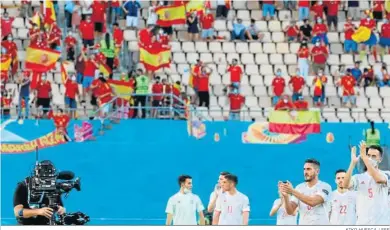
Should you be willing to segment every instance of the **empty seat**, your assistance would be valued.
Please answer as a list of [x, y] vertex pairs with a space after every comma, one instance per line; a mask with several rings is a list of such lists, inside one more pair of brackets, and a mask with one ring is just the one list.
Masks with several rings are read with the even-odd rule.
[[[250, 12], [247, 10], [238, 10], [237, 13], [237, 18], [239, 18], [243, 20], [250, 20]], [[243, 3], [245, 3], [244, 1]]]
[[378, 92], [378, 88], [376, 87], [366, 87], [365, 89], [365, 93], [367, 97], [372, 98], [379, 99], [378, 96], [379, 98]]
[[273, 54], [271, 53], [276, 53], [276, 51], [275, 44], [273, 43], [264, 43], [263, 48], [264, 53]]
[[249, 53], [248, 44], [249, 43], [243, 42], [240, 42], [236, 43], [236, 51], [239, 53]]
[[289, 50], [289, 44], [287, 43], [277, 43], [277, 49], [276, 47], [277, 53], [283, 54], [287, 54], [290, 53]]
[[[250, 78], [250, 85], [254, 86], [263, 85], [263, 80], [262, 76], [258, 75], [251, 75]], [[256, 93], [255, 94], [256, 96]]]
[[258, 75], [259, 73], [258, 65], [251, 64], [247, 64], [249, 65], [246, 65], [245, 69], [245, 73], [249, 75]]
[[255, 86], [254, 89], [254, 95], [259, 96], [268, 96], [267, 87], [265, 86]]
[[273, 21], [269, 21], [268, 24], [269, 31], [274, 32], [278, 32], [282, 31], [280, 21], [272, 20]]
[[372, 98], [368, 101], [370, 102], [370, 107], [373, 108], [383, 108], [383, 106], [382, 99], [380, 98]]
[[295, 64], [297, 63], [297, 55], [295, 54], [285, 54], [284, 57], [284, 63], [288, 65]]
[[254, 56], [253, 54], [245, 53], [246, 54], [242, 54], [241, 58], [241, 62], [244, 64], [252, 64], [256, 63], [254, 61]]
[[250, 44], [249, 42], [249, 51], [252, 53], [262, 53], [262, 44], [260, 43], [255, 42], [251, 42]]
[[221, 43], [219, 42], [210, 42], [209, 44], [209, 48], [210, 52], [214, 53], [218, 53], [222, 52]]
[[[276, 43], [284, 42], [285, 40], [284, 32], [273, 32], [272, 35], [272, 41]], [[288, 51], [288, 45], [287, 47], [287, 53]]]
[[224, 42], [222, 45], [223, 49], [223, 52], [228, 53], [234, 53], [236, 52], [235, 45], [233, 42]]
[[192, 42], [183, 42], [182, 45], [182, 51], [187, 52], [196, 52], [194, 43]]
[[271, 54], [270, 57], [270, 64], [274, 64], [272, 65], [279, 64], [284, 64], [282, 54]]
[[267, 65], [269, 64], [268, 55], [269, 54], [265, 54], [260, 53], [256, 54], [255, 58], [256, 64], [267, 64]]

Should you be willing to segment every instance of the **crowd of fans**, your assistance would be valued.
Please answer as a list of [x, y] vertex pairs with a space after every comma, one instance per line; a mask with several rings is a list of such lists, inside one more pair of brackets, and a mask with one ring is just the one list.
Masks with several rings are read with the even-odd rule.
[[[160, 5], [181, 5], [189, 1], [152, 1], [148, 9], [147, 28], [140, 28], [139, 24], [141, 5], [138, 0], [122, 1], [109, 1], [69, 0], [65, 2], [64, 12], [60, 12], [57, 0], [53, 2], [57, 20], [49, 24], [45, 23], [45, 8], [42, 1], [39, 7], [32, 7], [31, 1], [25, 0], [19, 7], [21, 17], [32, 26], [29, 30], [30, 45], [61, 51], [65, 54], [61, 60], [74, 62], [76, 72], [74, 76], [70, 76], [65, 83], [65, 103], [68, 108], [77, 109], [76, 97], [80, 96], [81, 105], [89, 104], [89, 99], [93, 106], [97, 106], [94, 81], [102, 75], [100, 65], [105, 63], [112, 71], [107, 78], [113, 79], [113, 72], [121, 72], [120, 80], [134, 83], [136, 93], [168, 94], [174, 92], [176, 98], [187, 99], [187, 95], [182, 93], [181, 82], [171, 82], [161, 78], [151, 71], [144, 72], [133, 68], [129, 69], [128, 62], [132, 59], [124, 39], [123, 28], [137, 31], [140, 44], [147, 45], [157, 42], [168, 47], [173, 39], [174, 27], [161, 27], [157, 25], [158, 16], [155, 11]], [[275, 20], [278, 10], [298, 11], [298, 22], [294, 21], [283, 30], [286, 34], [286, 42], [301, 42], [298, 54], [298, 67], [293, 76], [282, 76], [281, 70], [276, 70], [276, 75], [272, 83], [273, 94], [272, 103], [278, 109], [283, 108], [308, 109], [308, 103], [304, 101], [302, 92], [309, 75], [316, 75], [312, 83], [315, 106], [321, 107], [326, 103], [325, 89], [328, 79], [324, 72], [329, 54], [329, 41], [327, 35], [328, 31], [335, 31], [340, 23], [344, 23], [345, 40], [344, 45], [345, 53], [360, 54], [361, 59], [366, 56], [366, 50], [373, 56], [376, 62], [383, 60], [383, 55], [390, 53], [390, 13], [385, 10], [385, 2], [381, 0], [371, 1], [371, 9], [364, 9], [363, 19], [359, 1], [280, 1], [259, 1], [262, 12], [262, 20]], [[356, 96], [359, 92], [359, 88], [369, 86], [390, 87], [390, 77], [385, 64], [379, 69], [375, 69], [373, 65], [363, 67], [358, 60], [353, 69], [347, 69], [343, 66], [335, 73], [331, 73], [336, 79], [338, 85], [343, 88], [343, 105], [356, 106]], [[1, 74], [2, 86], [13, 81], [20, 84], [19, 117], [22, 111], [25, 107], [25, 117], [29, 116], [29, 106], [33, 94], [38, 107], [49, 109], [52, 99], [50, 82], [47, 82], [46, 74], [26, 70], [19, 76], [11, 71]], [[206, 0], [204, 12], [187, 12], [187, 24], [188, 40], [229, 40], [227, 36], [217, 36], [214, 29], [214, 19], [227, 20], [232, 5], [230, 1], [217, 0], [216, 14], [211, 13]], [[210, 106], [209, 79], [213, 69], [207, 67], [207, 63], [199, 61], [189, 70], [192, 77], [189, 84], [194, 88], [195, 94], [191, 99], [191, 103], [206, 107]], [[241, 109], [245, 102], [245, 97], [240, 94], [240, 84], [243, 73], [238, 60], [234, 59], [225, 71], [230, 73], [231, 85], [224, 90], [228, 96], [233, 119], [237, 119]], [[233, 18], [230, 40], [235, 40], [261, 42], [264, 36], [256, 25], [256, 19], [251, 19], [250, 26], [245, 26], [241, 18]], [[9, 55], [13, 60], [17, 59], [17, 47], [12, 34], [12, 23], [14, 18], [9, 16], [6, 9], [1, 19], [2, 41], [2, 59]], [[351, 38], [358, 28], [352, 21], [360, 20], [360, 25], [368, 28], [379, 35], [377, 39], [358, 44]], [[134, 105], [149, 105], [158, 106], [169, 105], [166, 98], [161, 96], [135, 97]], [[137, 77], [148, 76], [150, 88], [148, 91], [137, 89]], [[9, 108], [11, 103], [9, 99], [13, 92], [8, 92], [2, 88], [2, 108]], [[348, 12], [347, 22], [338, 21], [338, 12], [345, 8]], [[290, 87], [293, 95], [286, 95], [285, 87]], [[149, 116], [156, 117], [160, 114], [153, 110]], [[136, 117], [139, 113], [134, 111], [129, 117]], [[146, 111], [142, 110], [141, 117], [146, 117]], [[82, 85], [82, 93], [78, 89], [78, 85]], [[382, 23], [379, 33], [377, 24]], [[30, 79], [40, 79], [36, 83]], [[181, 104], [176, 101], [175, 106]], [[40, 75], [34, 78], [34, 74]]]

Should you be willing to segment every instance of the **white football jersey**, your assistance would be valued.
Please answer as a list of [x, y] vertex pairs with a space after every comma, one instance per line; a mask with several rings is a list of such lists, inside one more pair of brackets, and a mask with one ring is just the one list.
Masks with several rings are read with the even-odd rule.
[[[215, 193], [215, 191], [214, 191], [210, 194], [209, 201], [209, 206], [214, 197]], [[218, 189], [220, 190], [217, 190], [218, 194], [218, 196], [222, 195], [223, 193], [222, 189]]]
[[306, 182], [299, 184], [296, 188], [296, 190], [303, 194], [308, 196], [319, 195], [324, 199], [324, 203], [318, 205], [314, 207], [308, 205], [299, 200], [294, 196], [292, 196], [291, 201], [297, 204], [299, 209], [299, 225], [329, 225], [329, 212], [326, 203], [328, 200], [329, 195], [332, 190], [330, 185], [322, 181], [318, 181], [317, 184], [312, 187], [308, 187]]
[[349, 191], [342, 193], [336, 190], [331, 193], [329, 198], [328, 207], [330, 214], [330, 225], [355, 225], [356, 221], [356, 191]]
[[[293, 216], [294, 215], [288, 215], [284, 206], [283, 204], [278, 210], [277, 213], [277, 221], [276, 225], [297, 225], [297, 215]], [[281, 201], [281, 199], [276, 199], [273, 204], [273, 208], [280, 205]]]
[[166, 214], [173, 214], [173, 225], [197, 225], [197, 213], [201, 212], [205, 209], [199, 197], [192, 193], [184, 194], [179, 192], [169, 198], [168, 203], [166, 209]]
[[218, 198], [216, 202], [216, 206], [215, 211], [221, 211], [218, 225], [243, 225], [243, 212], [250, 212], [249, 200], [247, 196], [237, 191], [235, 195], [231, 195], [227, 192], [223, 193], [223, 194], [218, 196]]
[[380, 170], [380, 173], [384, 175], [387, 181], [386, 184], [380, 184], [376, 183], [374, 179], [366, 172], [361, 174], [357, 174], [352, 177], [351, 181], [353, 189], [357, 192], [356, 208], [357, 216], [357, 220], [356, 225], [386, 225], [390, 224], [388, 216], [388, 186], [390, 178], [390, 173], [386, 173]]

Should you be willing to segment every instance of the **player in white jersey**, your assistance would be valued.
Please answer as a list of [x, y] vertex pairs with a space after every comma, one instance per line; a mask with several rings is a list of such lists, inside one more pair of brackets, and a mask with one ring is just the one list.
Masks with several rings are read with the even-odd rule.
[[328, 204], [330, 224], [333, 225], [355, 225], [356, 221], [356, 191], [349, 191], [348, 189], [344, 189], [343, 185], [346, 172], [344, 169], [336, 170], [336, 178], [335, 180], [337, 185], [337, 189], [331, 193]]
[[204, 207], [199, 197], [192, 193], [192, 180], [191, 176], [185, 175], [181, 175], [178, 180], [180, 188], [179, 192], [169, 198], [168, 203], [166, 209], [167, 217], [166, 221], [166, 225], [171, 225], [173, 219], [173, 225], [197, 225], [196, 216], [199, 215], [199, 224], [204, 226], [205, 222], [203, 213]]
[[214, 209], [213, 225], [248, 225], [249, 216], [250, 208], [249, 201], [248, 197], [237, 190], [236, 186], [238, 182], [237, 176], [230, 174], [223, 177], [221, 185], [224, 193], [219, 196], [217, 200], [215, 210]]
[[219, 195], [220, 195], [224, 192], [223, 191], [221, 187], [221, 185], [222, 179], [227, 175], [231, 173], [225, 172], [221, 172], [219, 176], [217, 184], [215, 186], [214, 190], [210, 195], [209, 203], [208, 205], [208, 209], [207, 209], [210, 213], [214, 211], [216, 203], [216, 201]]
[[[286, 210], [289, 215], [293, 215], [297, 206], [299, 209], [299, 225], [329, 225], [329, 218], [326, 203], [328, 201], [328, 197], [332, 187], [328, 184], [319, 180], [318, 178], [320, 167], [320, 163], [314, 159], [309, 159], [305, 161], [304, 168], [304, 174], [305, 182], [300, 184], [294, 189], [290, 182], [279, 182], [279, 189], [282, 193]], [[289, 194], [294, 195], [291, 199]]]
[[286, 210], [284, 206], [283, 197], [280, 191], [279, 194], [279, 199], [276, 199], [273, 204], [270, 214], [271, 217], [277, 214], [277, 221], [276, 225], [297, 225], [297, 213], [298, 209], [297, 208], [293, 214], [294, 215], [288, 215]]
[[353, 171], [359, 159], [356, 155], [356, 147], [351, 148], [351, 163], [345, 176], [344, 185], [345, 188], [353, 188], [357, 193], [356, 205], [357, 219], [356, 225], [388, 225], [390, 224], [388, 216], [388, 186], [390, 178], [389, 174], [383, 171], [379, 170], [378, 165], [382, 160], [383, 149], [378, 146], [371, 146], [367, 148], [365, 143], [363, 140], [360, 144], [360, 157], [363, 161], [366, 169], [365, 173], [357, 174], [351, 177]]

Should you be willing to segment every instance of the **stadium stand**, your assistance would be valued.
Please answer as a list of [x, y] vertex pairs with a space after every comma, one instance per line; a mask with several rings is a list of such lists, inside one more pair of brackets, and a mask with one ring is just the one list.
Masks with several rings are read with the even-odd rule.
[[[267, 119], [267, 110], [273, 106], [272, 101], [273, 94], [272, 83], [278, 68], [287, 83], [298, 67], [298, 51], [300, 44], [296, 42], [288, 42], [284, 30], [292, 20], [298, 20], [298, 11], [284, 8], [281, 2], [276, 1], [276, 16], [274, 20], [261, 20], [263, 13], [258, 1], [233, 1], [227, 19], [216, 18], [214, 25], [216, 35], [224, 40], [218, 39], [211, 41], [191, 41], [187, 39], [186, 26], [174, 26], [174, 33], [170, 42], [172, 55], [170, 68], [163, 68], [156, 71], [154, 76], [159, 76], [164, 79], [169, 78], [171, 82], [181, 81], [183, 91], [190, 96], [194, 96], [195, 92], [189, 85], [189, 71], [199, 58], [213, 71], [210, 77], [210, 108], [197, 108], [204, 116], [214, 120], [223, 120], [228, 116], [229, 112], [228, 96], [224, 90], [230, 83], [229, 75], [226, 71], [226, 66], [236, 58], [243, 71], [240, 87], [240, 92], [245, 98], [245, 103], [241, 110], [241, 120], [248, 120], [254, 119], [261, 120]], [[325, 89], [326, 98], [322, 111], [323, 120], [329, 122], [366, 122], [367, 120], [386, 121], [390, 120], [390, 87], [373, 84], [366, 87], [357, 86], [356, 108], [347, 108], [342, 106], [343, 91], [341, 86], [337, 84], [340, 76], [339, 69], [353, 68], [355, 62], [361, 61], [360, 66], [361, 71], [369, 66], [373, 67], [374, 74], [377, 78], [385, 76], [382, 71], [381, 66], [390, 67], [390, 54], [381, 55], [381, 61], [375, 61], [371, 54], [360, 55], [348, 54], [344, 52], [343, 44], [345, 39], [344, 24], [347, 18], [348, 9], [342, 2], [337, 13], [338, 19], [337, 30], [327, 32], [329, 54], [325, 66], [324, 73], [328, 79]], [[17, 56], [19, 63], [19, 70], [23, 70], [29, 40], [28, 29], [32, 27], [29, 21], [19, 16], [21, 2], [25, 3], [30, 1], [2, 1], [2, 15], [6, 12], [13, 18], [12, 27], [13, 40], [17, 47]], [[144, 67], [139, 61], [138, 31], [125, 28], [125, 21], [120, 17], [119, 23], [124, 32], [124, 43], [123, 50], [125, 54], [121, 61], [121, 68], [117, 68], [114, 72], [114, 78], [118, 78], [121, 72]], [[255, 19], [255, 25], [263, 36], [261, 41], [230, 41], [230, 32], [233, 28], [232, 21], [235, 17], [242, 20], [242, 24], [248, 27], [251, 19]], [[47, 73], [47, 78], [51, 83], [53, 96], [52, 104], [56, 106], [63, 106], [65, 88], [62, 82], [60, 64], [56, 63], [56, 68]], [[312, 83], [315, 75], [310, 69], [302, 94], [310, 107], [314, 107], [313, 99], [315, 87]], [[149, 12], [150, 1], [139, 1], [141, 6], [138, 24], [139, 29], [146, 28]], [[62, 30], [62, 42], [65, 38], [66, 33], [60, 20], [64, 19], [64, 1], [58, 1], [57, 19]], [[15, 95], [19, 95], [18, 91], [19, 87], [11, 77], [6, 85], [7, 89], [15, 90]], [[361, 10], [369, 10], [372, 3], [368, 1], [359, 1]], [[75, 64], [71, 63], [66, 67], [68, 73], [76, 73]], [[217, 6], [217, 1], [211, 1], [211, 11], [214, 16]], [[376, 28], [380, 33], [383, 24], [382, 20], [378, 20]], [[12, 107], [18, 106], [19, 101], [18, 97], [13, 97]], [[288, 85], [283, 93], [291, 96], [292, 93]], [[80, 107], [92, 108], [88, 103], [78, 103]], [[32, 1], [32, 7], [40, 7], [39, 1]], [[81, 42], [78, 33], [74, 33], [79, 47]], [[314, 46], [308, 40], [309, 51]], [[304, 21], [297, 21], [298, 26], [302, 25]], [[359, 26], [359, 21], [355, 19], [354, 24]]]

